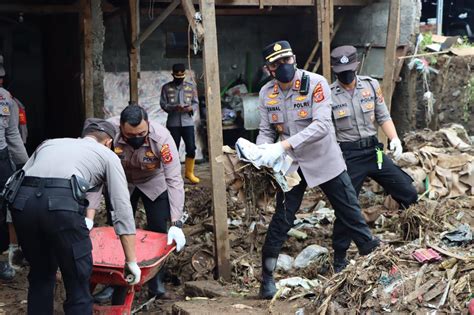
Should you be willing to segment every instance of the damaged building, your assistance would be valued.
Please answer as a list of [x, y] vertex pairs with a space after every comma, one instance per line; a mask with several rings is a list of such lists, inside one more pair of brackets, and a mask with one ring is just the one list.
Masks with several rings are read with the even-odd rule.
[[[472, 238], [474, 219], [474, 51], [473, 43], [474, 7], [465, 1], [389, 0], [18, 0], [2, 0], [0, 4], [0, 52], [5, 70], [4, 87], [25, 105], [28, 133], [26, 148], [31, 155], [45, 139], [81, 136], [85, 119], [91, 117], [109, 118], [119, 115], [128, 104], [138, 104], [148, 111], [150, 119], [166, 126], [167, 114], [160, 104], [162, 87], [173, 79], [172, 66], [182, 62], [186, 68], [186, 79], [196, 84], [199, 106], [193, 116], [196, 147], [196, 175], [202, 180], [198, 186], [185, 182], [185, 208], [190, 215], [183, 229], [188, 241], [184, 251], [169, 256], [165, 285], [173, 294], [173, 300], [147, 299], [146, 289], [133, 291], [126, 313], [209, 314], [225, 313], [248, 314], [322, 314], [442, 311], [456, 313], [474, 312], [474, 250]], [[332, 227], [337, 216], [327, 197], [317, 188], [307, 189], [299, 212], [280, 255], [276, 269], [277, 293], [271, 301], [257, 300], [261, 266], [261, 248], [275, 208], [275, 192], [296, 186], [300, 179], [276, 176], [271, 170], [257, 167], [234, 151], [237, 139], [244, 138], [254, 142], [259, 132], [259, 90], [271, 79], [262, 59], [262, 48], [279, 40], [290, 41], [298, 68], [322, 75], [330, 84], [336, 80], [331, 65], [331, 49], [344, 45], [355, 46], [360, 64], [356, 74], [377, 79], [404, 148], [402, 158], [395, 164], [413, 179], [419, 202], [405, 210], [372, 179], [365, 180], [359, 199], [364, 218], [373, 233], [383, 241], [384, 247], [366, 256], [359, 255], [354, 245], [348, 251], [349, 265], [342, 273], [335, 273], [330, 262], [334, 254], [331, 248]], [[1, 284], [0, 313], [26, 312], [28, 285], [28, 267], [23, 267], [17, 283]], [[60, 312], [66, 291], [59, 285], [55, 297], [55, 308]], [[137, 227], [146, 229], [145, 211], [140, 203], [136, 218]], [[95, 222], [99, 227], [107, 224], [105, 210]], [[178, 159], [185, 162], [185, 144], [181, 143]], [[386, 136], [379, 131], [379, 139], [390, 152]], [[97, 314], [110, 314], [109, 309], [97, 307]]]

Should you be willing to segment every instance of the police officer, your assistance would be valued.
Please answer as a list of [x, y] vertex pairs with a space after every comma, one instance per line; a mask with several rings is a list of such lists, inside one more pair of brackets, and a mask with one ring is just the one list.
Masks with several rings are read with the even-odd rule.
[[178, 149], [180, 145], [180, 139], [183, 138], [186, 150], [185, 171], [185, 177], [193, 184], [199, 183], [199, 178], [194, 175], [195, 153], [196, 149], [195, 142], [193, 114], [198, 112], [198, 97], [196, 83], [189, 81], [184, 81], [185, 77], [185, 68], [184, 64], [174, 64], [172, 68], [172, 75], [174, 80], [165, 84], [162, 88], [161, 93], [160, 105], [168, 114], [166, 125], [171, 134]]
[[352, 46], [341, 46], [334, 49], [331, 54], [331, 64], [337, 79], [331, 86], [332, 97], [333, 101], [332, 108], [333, 119], [335, 124], [337, 140], [342, 150], [353, 185], [358, 195], [367, 176], [373, 179], [383, 187], [402, 207], [406, 208], [417, 201], [417, 193], [415, 188], [412, 184], [412, 178], [393, 163], [391, 159], [383, 153], [383, 146], [377, 139], [377, 126], [380, 126], [390, 142], [390, 149], [393, 153], [395, 159], [399, 159], [402, 153], [402, 146], [389, 112], [385, 104], [381, 89], [377, 80], [367, 76], [355, 75], [358, 65], [356, 48]]
[[105, 181], [108, 185], [110, 196], [115, 209], [114, 220], [115, 231], [119, 235], [125, 255], [125, 273], [133, 275], [131, 285], [138, 283], [141, 273], [136, 261], [135, 248], [135, 224], [129, 198], [125, 174], [117, 156], [110, 150], [116, 129], [108, 122], [98, 119], [91, 119], [86, 122], [85, 137], [76, 139], [67, 138], [48, 140], [41, 144], [23, 168], [25, 176], [14, 200], [10, 205], [13, 221], [21, 247], [30, 266], [28, 297], [28, 314], [53, 314], [53, 301], [57, 267], [61, 270], [66, 292], [66, 300], [63, 305], [65, 314], [92, 314], [93, 301], [90, 293], [89, 280], [92, 270], [92, 245], [88, 232], [92, 228], [94, 212], [85, 212], [88, 203], [86, 193], [89, 187], [98, 187]]
[[334, 268], [338, 271], [343, 268], [346, 248], [341, 247], [340, 238], [349, 243], [353, 240], [357, 246], [361, 255], [367, 255], [379, 245], [379, 241], [373, 237], [362, 216], [355, 192], [351, 184], [341, 152], [336, 140], [331, 118], [331, 96], [328, 82], [320, 75], [297, 69], [295, 57], [289, 43], [285, 41], [279, 41], [264, 47], [263, 54], [267, 68], [274, 79], [261, 88], [259, 96], [260, 131], [256, 141], [261, 154], [260, 163], [272, 168], [285, 152], [295, 160], [289, 172], [298, 170], [302, 181], [290, 191], [286, 193], [278, 192], [276, 200], [276, 209], [269, 226], [262, 251], [262, 279], [260, 291], [261, 298], [271, 298], [276, 291], [273, 275], [279, 253], [284, 242], [287, 238], [287, 232], [292, 226], [307, 186], [312, 187], [319, 186], [324, 192], [334, 208], [336, 217], [333, 234], [333, 246], [335, 253]]
[[[3, 63], [3, 56], [0, 54], [0, 190], [2, 190], [8, 178], [12, 175], [15, 170], [15, 165], [23, 166], [28, 159], [27, 153], [18, 129], [19, 121], [19, 113], [17, 105], [9, 92], [3, 88], [4, 78], [6, 74]], [[6, 223], [6, 213], [5, 209], [0, 209], [0, 252], [3, 252], [10, 244], [9, 255], [9, 262], [15, 246], [16, 238], [12, 225]], [[0, 262], [0, 279], [9, 280], [13, 278], [15, 274], [14, 270], [10, 265], [10, 263]], [[7, 221], [11, 221], [9, 217]]]
[[[177, 149], [169, 131], [158, 123], [148, 120], [147, 112], [141, 107], [137, 105], [129, 105], [121, 113], [120, 117], [115, 117], [108, 119], [120, 132], [114, 140], [114, 151], [120, 159], [124, 168], [130, 191], [132, 205], [135, 211], [140, 197], [146, 210], [147, 222], [147, 229], [156, 232], [168, 234], [168, 243], [170, 244], [174, 241], [179, 252], [184, 246], [186, 241], [182, 231], [184, 200], [184, 185], [181, 173], [181, 167]], [[151, 279], [148, 283], [149, 297], [165, 298], [165, 288], [163, 283], [164, 269], [162, 268], [155, 278]], [[107, 301], [112, 297], [113, 289], [107, 288], [100, 293], [94, 296], [99, 302]], [[98, 207], [98, 200], [90, 204], [91, 209]], [[116, 292], [112, 301], [119, 299], [120, 293]], [[171, 220], [171, 226], [168, 230], [168, 224]]]

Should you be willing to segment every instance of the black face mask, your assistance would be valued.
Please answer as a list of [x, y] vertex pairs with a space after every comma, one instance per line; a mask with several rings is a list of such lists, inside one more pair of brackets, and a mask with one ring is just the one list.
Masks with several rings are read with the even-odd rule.
[[146, 136], [140, 136], [142, 137], [137, 137], [129, 138], [125, 139], [125, 142], [131, 146], [136, 150], [140, 148], [144, 143], [146, 138]]
[[286, 83], [291, 82], [294, 77], [296, 70], [295, 64], [282, 64], [276, 69], [275, 73], [275, 77], [279, 82]]
[[355, 78], [355, 71], [349, 70], [348, 71], [344, 71], [336, 74], [337, 79], [342, 83], [347, 85], [353, 82]]
[[174, 81], [176, 85], [181, 85], [183, 83], [184, 79], [185, 78], [174, 78]]

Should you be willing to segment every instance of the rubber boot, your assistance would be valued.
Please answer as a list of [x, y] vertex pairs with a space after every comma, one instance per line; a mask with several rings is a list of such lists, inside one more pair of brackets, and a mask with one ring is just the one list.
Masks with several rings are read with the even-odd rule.
[[193, 158], [186, 157], [185, 164], [185, 176], [189, 181], [190, 179], [191, 183], [196, 184], [200, 182], [200, 179], [194, 175], [194, 171], [195, 159]]
[[12, 280], [14, 277], [16, 272], [15, 271], [10, 265], [8, 262], [0, 262], [0, 279], [3, 280]]
[[151, 289], [150, 286], [150, 282], [149, 284], [148, 299], [150, 299], [154, 297], [157, 299], [168, 299], [168, 295], [166, 293], [166, 289], [164, 283], [164, 279], [166, 271], [165, 268], [162, 267], [156, 275], [156, 281], [153, 277], [152, 281], [155, 281]]
[[273, 271], [275, 270], [277, 262], [277, 258], [273, 257], [262, 257], [262, 277], [260, 289], [260, 298], [265, 299], [272, 299], [275, 294], [276, 294], [277, 290], [273, 276]]
[[335, 252], [334, 255], [334, 260], [333, 264], [334, 272], [337, 273], [341, 272], [342, 271], [347, 267], [348, 263], [347, 259], [346, 258], [346, 252], [340, 253]]

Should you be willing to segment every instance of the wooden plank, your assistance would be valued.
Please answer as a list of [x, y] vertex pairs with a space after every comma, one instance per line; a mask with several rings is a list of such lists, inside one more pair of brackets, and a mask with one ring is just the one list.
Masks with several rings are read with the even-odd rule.
[[321, 12], [321, 34], [322, 36], [320, 40], [321, 42], [322, 69], [322, 73], [328, 82], [331, 82], [331, 68], [330, 63], [331, 35], [332, 31], [331, 20], [331, 8], [330, 8], [333, 4], [333, 0], [317, 0], [319, 4], [320, 8], [319, 12]]
[[[400, 26], [400, 14], [401, 0], [392, 0], [389, 5], [389, 9], [385, 55], [384, 60], [384, 74], [382, 84], [382, 91], [389, 113], [390, 111], [393, 92], [395, 87], [394, 76], [397, 64], [397, 58], [396, 54], [399, 40]], [[379, 141], [387, 147], [387, 137], [379, 127], [378, 136]]]
[[304, 70], [308, 70], [310, 63], [313, 61], [317, 51], [319, 49], [320, 43], [321, 42], [317, 41], [313, 48], [313, 49], [310, 54], [303, 68]]
[[138, 35], [137, 24], [138, 0], [129, 0], [129, 12], [128, 10], [129, 18], [130, 43], [129, 52], [129, 79], [130, 97], [129, 104], [138, 104], [138, 52], [136, 48], [131, 44], [136, 40]]
[[41, 5], [35, 4], [37, 5], [19, 4], [0, 4], [0, 12], [5, 13], [13, 13], [22, 12], [28, 14], [39, 14], [44, 15], [48, 14], [69, 13], [82, 13], [82, 7], [81, 2], [83, 1], [79, 1], [75, 4], [69, 5]]
[[196, 11], [193, 4], [191, 0], [181, 0], [182, 5], [184, 12], [191, 27], [194, 33], [198, 38], [199, 41], [203, 41], [202, 40], [204, 36], [204, 31], [203, 27], [201, 23], [196, 23], [196, 22], [194, 18], [196, 13]]
[[93, 72], [92, 49], [92, 13], [91, 0], [81, 0], [81, 12], [80, 16], [82, 32], [83, 44], [83, 89], [84, 113], [86, 118], [94, 116], [93, 97]]
[[[265, 0], [263, 3], [265, 7], [274, 6], [304, 6], [313, 7], [315, 4], [315, 0]], [[258, 7], [262, 4], [261, 0], [217, 0], [215, 3], [216, 6], [254, 6]], [[334, 6], [366, 6], [374, 2], [374, 0], [334, 0], [333, 3]], [[160, 0], [159, 2], [164, 3], [168, 3], [173, 0]], [[198, 0], [192, 0], [194, 4], [198, 3]]]
[[208, 141], [212, 186], [212, 201], [214, 220], [214, 230], [215, 252], [218, 276], [227, 280], [231, 279], [229, 243], [228, 236], [227, 215], [226, 192], [224, 177], [224, 169], [222, 163], [217, 163], [216, 158], [222, 154], [223, 137], [222, 126], [219, 73], [218, 50], [216, 29], [215, 8], [214, 0], [200, 0], [200, 6], [205, 34], [203, 46], [203, 62], [205, 89]]
[[420, 287], [409, 294], [405, 297], [403, 301], [404, 303], [408, 303], [414, 300], [419, 296], [424, 294], [430, 290], [430, 288], [440, 281], [440, 280], [436, 278], [433, 278], [429, 280], [424, 284], [420, 286]]
[[[341, 17], [335, 27], [333, 33], [332, 31], [331, 41], [331, 43], [335, 36], [335, 35], [339, 29], [341, 24], [342, 24], [343, 18], [344, 17]], [[312, 72], [316, 72], [319, 67], [321, 63], [321, 58], [318, 58], [318, 59], [314, 66], [313, 67]], [[330, 80], [329, 83], [331, 83]]]
[[181, 2], [180, 0], [173, 0], [173, 2], [164, 10], [161, 13], [140, 35], [135, 41], [134, 39], [132, 46], [135, 47], [139, 47], [156, 29], [160, 24], [164, 22], [167, 17], [178, 7]]

